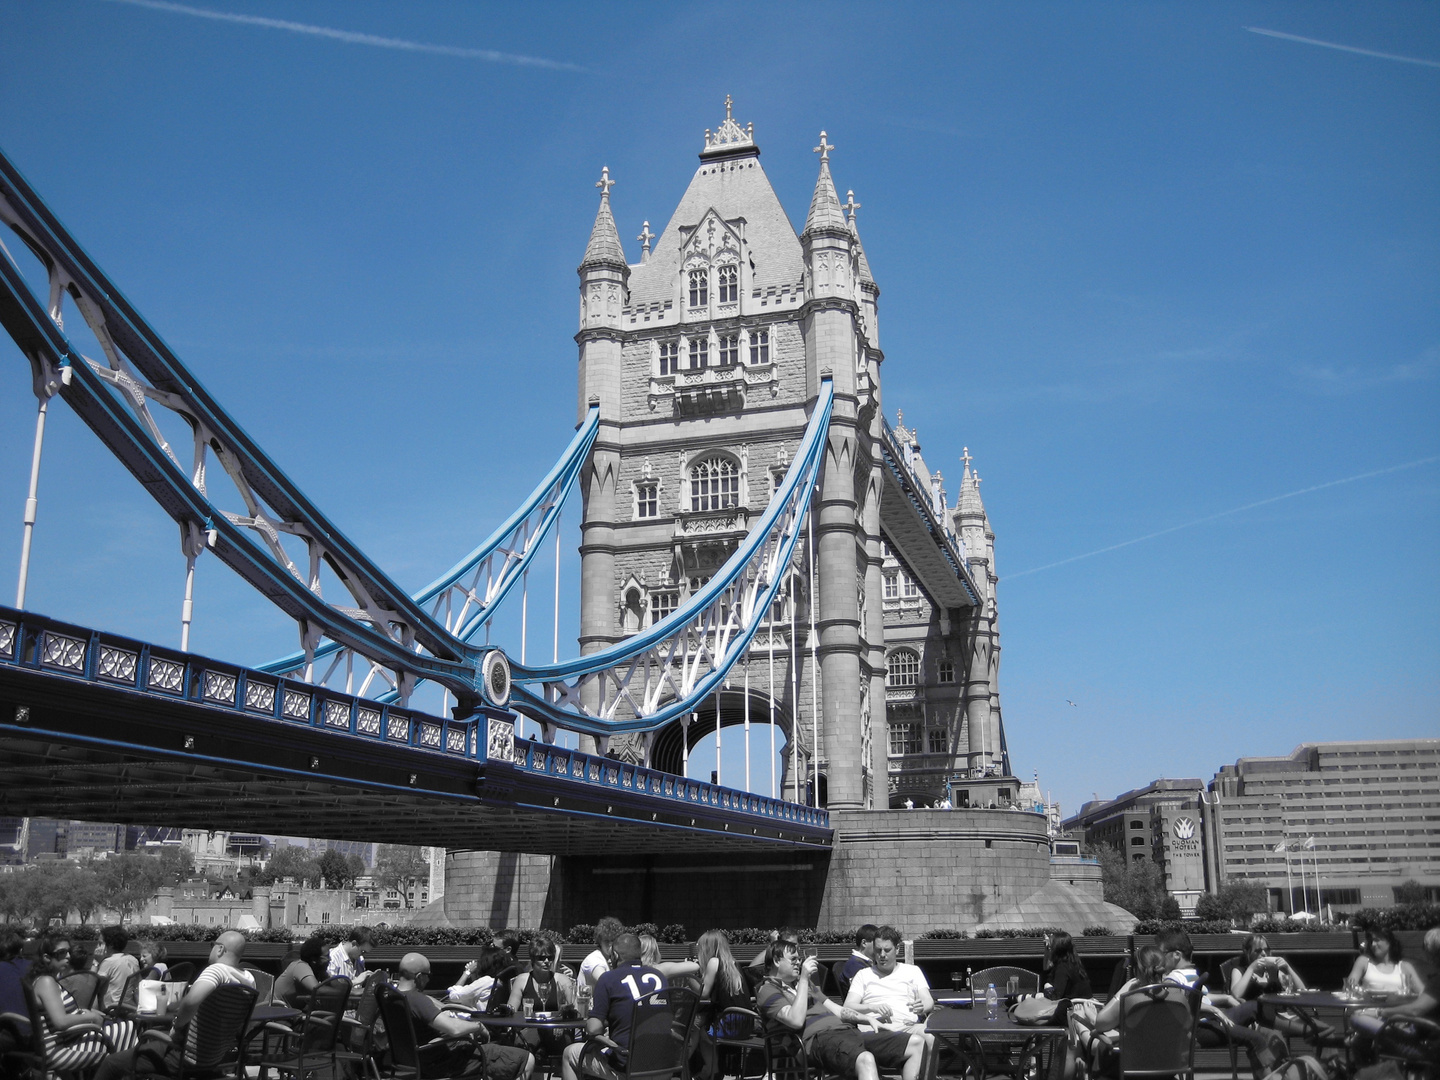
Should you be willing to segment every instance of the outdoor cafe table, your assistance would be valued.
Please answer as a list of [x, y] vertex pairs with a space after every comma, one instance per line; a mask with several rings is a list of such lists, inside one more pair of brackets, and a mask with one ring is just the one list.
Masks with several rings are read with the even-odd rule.
[[983, 1005], [968, 1009], [940, 1007], [930, 1015], [926, 1023], [926, 1030], [974, 1067], [974, 1080], [985, 1080], [985, 1051], [987, 1047], [1008, 1051], [1012, 1046], [1022, 1045], [1022, 1055], [1033, 1051], [1041, 1054], [1040, 1077], [1049, 1075], [1050, 1064], [1055, 1054], [1064, 1054], [1067, 1030], [1064, 1023], [1048, 1025], [1017, 1025], [1002, 1007], [996, 1020], [990, 1020]]
[[1407, 995], [1367, 996], [1349, 996], [1333, 992], [1308, 990], [1297, 993], [1264, 994], [1258, 999], [1262, 1022], [1273, 1025], [1275, 1014], [1286, 1009], [1292, 1009], [1301, 1014], [1307, 1029], [1306, 1040], [1315, 1044], [1322, 1015], [1329, 1014], [1341, 1024], [1338, 1033], [1344, 1036], [1350, 1014], [1357, 1011], [1402, 1003], [1413, 998]]

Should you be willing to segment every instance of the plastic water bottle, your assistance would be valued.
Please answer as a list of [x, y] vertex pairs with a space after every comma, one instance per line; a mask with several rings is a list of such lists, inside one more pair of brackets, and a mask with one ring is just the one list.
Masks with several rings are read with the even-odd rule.
[[985, 997], [987, 1010], [987, 1020], [992, 1021], [997, 1021], [999, 1016], [999, 1009], [998, 996], [995, 985], [992, 981], [988, 986]]

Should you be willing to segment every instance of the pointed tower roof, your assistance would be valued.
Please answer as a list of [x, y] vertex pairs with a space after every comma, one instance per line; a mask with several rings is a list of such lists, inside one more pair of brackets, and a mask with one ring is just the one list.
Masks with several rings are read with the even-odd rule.
[[864, 205], [855, 201], [853, 190], [848, 190], [846, 203], [844, 205], [858, 258], [858, 276], [861, 283], [875, 284], [865, 253], [858, 234], [858, 229], [856, 221], [856, 211]]
[[960, 490], [955, 509], [963, 516], [985, 517], [985, 510], [980, 495], [978, 473], [971, 470], [971, 457], [966, 446], [962, 458], [964, 469]]
[[609, 189], [615, 182], [609, 178], [608, 167], [603, 167], [601, 179], [595, 184], [602, 192], [600, 204], [580, 269], [584, 271], [587, 267], [607, 265], [629, 270], [609, 203]]
[[828, 162], [828, 154], [836, 148], [827, 142], [826, 131], [821, 131], [820, 136], [820, 145], [813, 150], [821, 155], [820, 171], [802, 235], [811, 235], [823, 230], [837, 230], [848, 235], [850, 231], [832, 179]]

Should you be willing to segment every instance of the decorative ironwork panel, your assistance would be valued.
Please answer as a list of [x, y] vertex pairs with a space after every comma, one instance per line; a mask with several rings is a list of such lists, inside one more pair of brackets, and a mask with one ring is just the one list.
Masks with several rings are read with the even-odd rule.
[[602, 772], [600, 764], [595, 761], [590, 761], [588, 767], [588, 777], [590, 781], [595, 782], [600, 781]]
[[184, 667], [181, 663], [151, 656], [148, 663], [147, 684], [150, 689], [171, 693], [181, 693], [183, 686]]
[[585, 763], [579, 756], [572, 759], [570, 768], [571, 774], [574, 778], [584, 779], [585, 775]]
[[86, 643], [82, 640], [47, 631], [43, 635], [40, 661], [43, 666], [69, 671], [82, 672], [84, 668]]
[[0, 622], [0, 655], [8, 659], [14, 658], [17, 629], [15, 623]]
[[427, 748], [439, 749], [441, 745], [441, 728], [438, 724], [420, 723], [420, 745]]
[[462, 729], [448, 729], [446, 733], [446, 748], [447, 752], [464, 755], [466, 751], [466, 732]]
[[283, 696], [282, 709], [282, 715], [288, 719], [309, 721], [312, 696], [302, 692], [286, 689]]
[[361, 707], [357, 711], [357, 729], [360, 733], [372, 736], [378, 736], [381, 732], [381, 715], [379, 710]]
[[502, 761], [514, 763], [516, 759], [516, 749], [513, 723], [490, 716], [487, 720], [487, 759], [494, 761]]
[[276, 687], [268, 683], [247, 679], [245, 690], [245, 706], [247, 710], [273, 715], [275, 706]]
[[664, 794], [668, 797], [673, 797], [675, 793], [675, 786], [673, 782], [667, 779], [664, 784]]
[[568, 775], [569, 769], [569, 761], [564, 755], [555, 755], [552, 760], [554, 773], [561, 776]]
[[235, 676], [219, 672], [205, 671], [203, 677], [203, 697], [207, 700], [234, 706], [236, 694], [237, 680]]
[[546, 771], [546, 755], [536, 747], [531, 753], [531, 766], [534, 771]]
[[388, 716], [387, 729], [387, 738], [396, 741], [405, 742], [409, 741], [410, 725], [408, 717], [392, 713]]
[[106, 680], [131, 684], [135, 683], [138, 666], [138, 653], [102, 643], [99, 648], [99, 655], [97, 665], [97, 676]]
[[350, 703], [327, 699], [324, 703], [324, 722], [326, 726], [348, 730], [350, 719], [351, 708]]

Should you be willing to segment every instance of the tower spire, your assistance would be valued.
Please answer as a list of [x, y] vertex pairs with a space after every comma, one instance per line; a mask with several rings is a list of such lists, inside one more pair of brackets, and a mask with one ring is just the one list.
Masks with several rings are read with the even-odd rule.
[[589, 266], [610, 265], [628, 268], [609, 202], [609, 191], [615, 182], [610, 178], [608, 166], [603, 168], [601, 178], [594, 185], [601, 190], [600, 204], [581, 266], [582, 270]]
[[820, 170], [805, 226], [804, 235], [811, 235], [821, 230], [838, 230], [848, 237], [850, 233], [850, 228], [842, 209], [830, 171], [828, 156], [837, 147], [828, 143], [826, 131], [820, 132], [820, 145], [813, 150], [821, 156]]

